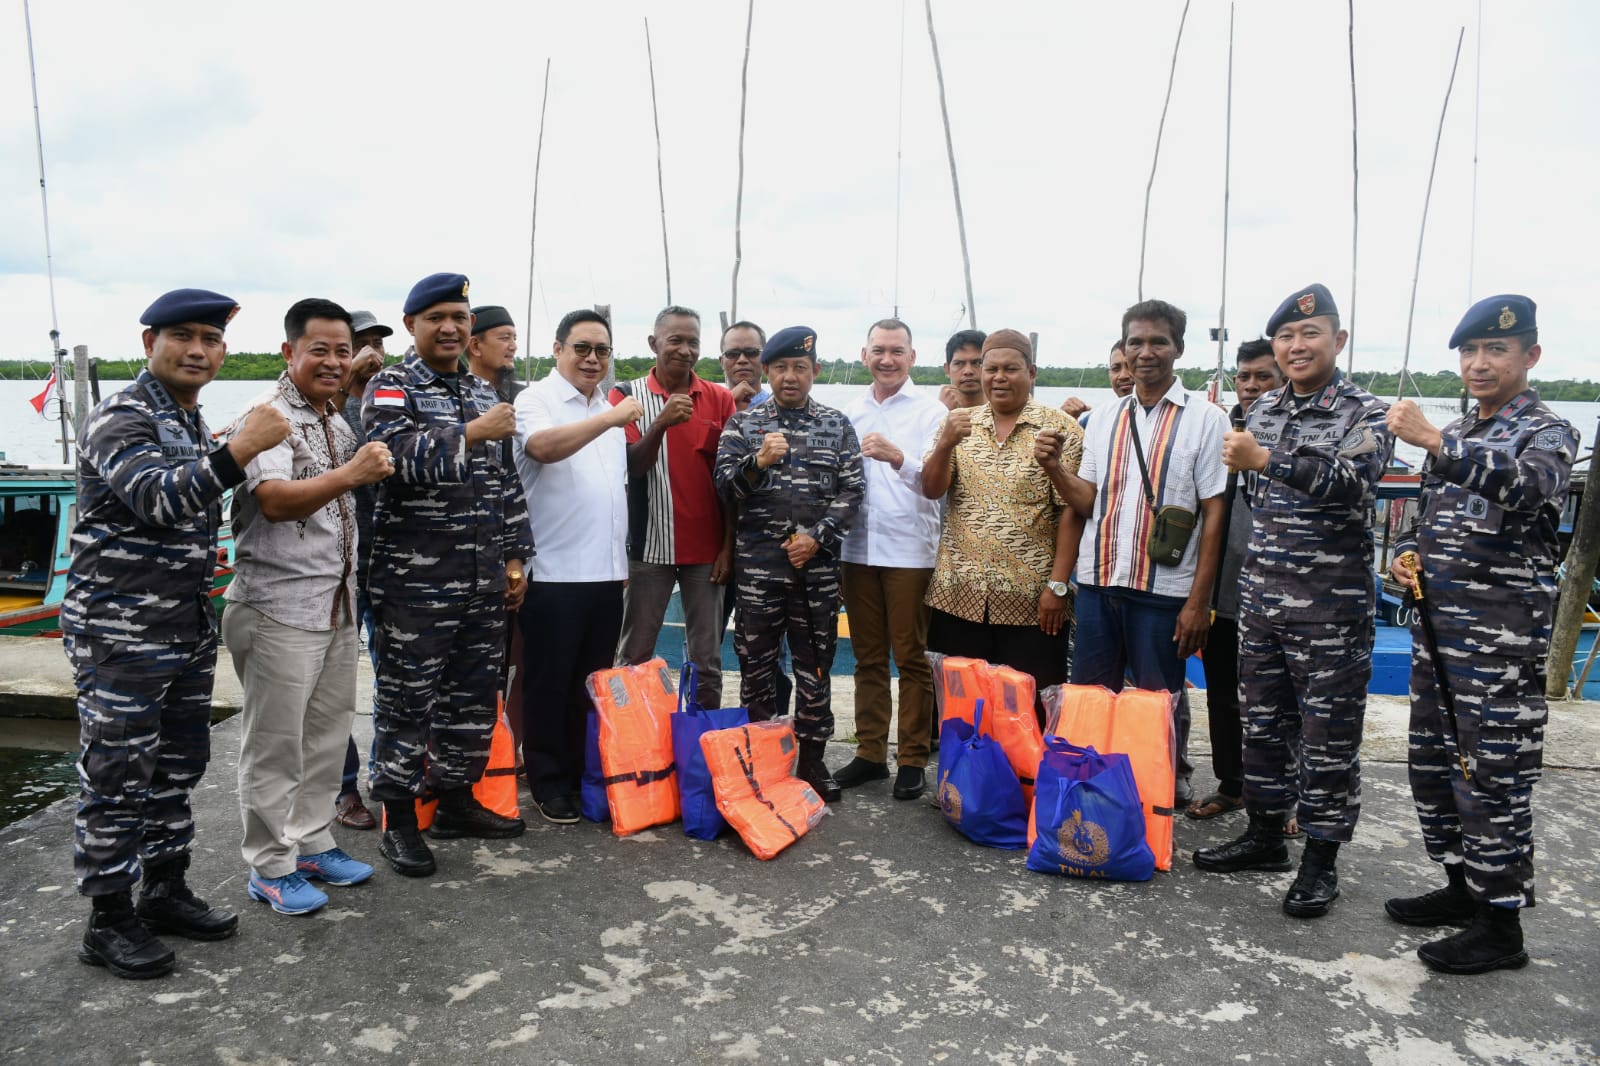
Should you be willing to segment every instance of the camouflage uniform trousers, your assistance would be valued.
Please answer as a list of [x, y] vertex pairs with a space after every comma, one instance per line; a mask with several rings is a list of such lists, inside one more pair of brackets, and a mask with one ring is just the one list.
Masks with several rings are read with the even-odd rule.
[[195, 834], [190, 799], [209, 762], [211, 701], [218, 642], [215, 632], [186, 644], [114, 640], [67, 633], [63, 645], [74, 668], [78, 699], [81, 749], [78, 770], [81, 790], [75, 822], [74, 865], [78, 889], [83, 895], [101, 896], [129, 889], [140, 880], [142, 866], [187, 854]]
[[1499, 657], [1441, 649], [1456, 710], [1457, 728], [1472, 779], [1463, 779], [1454, 736], [1439, 698], [1432, 661], [1421, 641], [1414, 640], [1410, 692], [1411, 699], [1409, 777], [1426, 848], [1431, 859], [1444, 864], [1464, 862], [1468, 888], [1475, 898], [1501, 906], [1535, 905], [1531, 792], [1542, 771], [1543, 739], [1547, 717], [1542, 664], [1537, 660]]
[[1359, 756], [1368, 684], [1372, 671], [1370, 619], [1365, 617], [1317, 622], [1275, 622], [1253, 610], [1242, 610], [1239, 617], [1239, 697], [1245, 729], [1243, 743], [1244, 799], [1249, 810], [1297, 819], [1301, 828], [1312, 838], [1348, 843], [1360, 813], [1360, 771]]
[[780, 643], [786, 633], [792, 657], [795, 692], [795, 734], [799, 740], [826, 740], [832, 737], [834, 722], [831, 706], [831, 671], [837, 643], [837, 623], [841, 592], [839, 564], [814, 560], [799, 572], [788, 566], [766, 568], [747, 564], [739, 567], [736, 588], [738, 620], [734, 643], [741, 670], [741, 698], [753, 722], [776, 717]]
[[375, 596], [376, 694], [374, 722], [376, 758], [372, 795], [379, 800], [392, 801], [472, 786], [486, 769], [497, 712], [496, 695], [504, 653], [506, 614], [503, 592], [451, 604], [423, 604]]

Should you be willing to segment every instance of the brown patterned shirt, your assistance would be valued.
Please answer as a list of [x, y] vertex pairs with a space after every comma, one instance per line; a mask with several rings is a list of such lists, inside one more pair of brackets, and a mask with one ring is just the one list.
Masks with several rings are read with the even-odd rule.
[[1033, 456], [1034, 439], [1040, 429], [1059, 429], [1066, 437], [1061, 460], [1064, 470], [1076, 473], [1082, 454], [1082, 431], [1075, 420], [1033, 399], [1019, 413], [1015, 427], [1003, 445], [996, 440], [994, 415], [988, 403], [972, 411], [972, 433], [958, 444], [952, 453], [952, 482], [947, 498], [947, 516], [926, 601], [929, 606], [972, 622], [1008, 625], [1036, 625], [1038, 602], [1052, 567], [1058, 525], [1065, 503]]

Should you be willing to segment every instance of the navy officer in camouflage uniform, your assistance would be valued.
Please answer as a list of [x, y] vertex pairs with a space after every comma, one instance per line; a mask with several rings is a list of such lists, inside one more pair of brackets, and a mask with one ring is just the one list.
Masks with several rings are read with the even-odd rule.
[[[72, 558], [61, 613], [65, 650], [75, 670], [81, 741], [74, 861], [78, 890], [92, 899], [92, 914], [78, 958], [134, 980], [162, 976], [174, 969], [175, 955], [154, 932], [207, 941], [235, 934], [238, 915], [203, 903], [187, 886], [185, 876], [194, 834], [190, 798], [208, 764], [211, 701], [217, 650], [217, 618], [211, 602], [223, 493], [244, 481], [244, 465], [288, 436], [289, 424], [275, 408], [256, 408], [226, 446], [216, 447], [199, 410], [198, 393], [215, 377], [227, 352], [223, 331], [239, 308], [231, 298], [206, 290], [180, 289], [159, 297], [141, 317], [147, 366], [130, 386], [104, 400], [86, 417], [79, 436], [79, 515], [71, 537]], [[137, 912], [130, 891], [143, 877]]]
[[1292, 294], [1277, 308], [1266, 329], [1287, 384], [1251, 404], [1245, 429], [1225, 434], [1224, 459], [1231, 468], [1245, 472], [1253, 529], [1240, 577], [1238, 669], [1244, 729], [1244, 794], [1250, 825], [1238, 840], [1194, 852], [1195, 865], [1212, 872], [1290, 869], [1283, 828], [1292, 814], [1308, 837], [1297, 877], [1281, 905], [1286, 915], [1309, 918], [1324, 915], [1339, 894], [1336, 861], [1339, 845], [1350, 840], [1360, 812], [1359, 751], [1371, 665], [1375, 584], [1372, 526], [1375, 491], [1393, 447], [1383, 403], [1338, 372], [1337, 360], [1348, 339], [1330, 291], [1318, 283]]
[[486, 767], [496, 715], [496, 692], [502, 663], [507, 610], [518, 606], [527, 588], [522, 567], [533, 551], [523, 492], [510, 450], [515, 421], [512, 406], [499, 400], [488, 383], [460, 369], [472, 326], [467, 277], [441, 272], [418, 281], [406, 299], [403, 320], [414, 341], [401, 362], [378, 372], [366, 387], [362, 417], [366, 438], [389, 446], [396, 473], [379, 484], [368, 585], [374, 613], [377, 693], [374, 724], [377, 751], [372, 795], [383, 803], [385, 819], [379, 850], [399, 873], [423, 877], [435, 871], [433, 855], [418, 831], [413, 799], [431, 794], [440, 800], [431, 831], [435, 837], [509, 837], [523, 832], [524, 822], [488, 811], [470, 792]]
[[[1415, 897], [1389, 899], [1385, 909], [1396, 921], [1415, 926], [1467, 925], [1464, 931], [1418, 948], [1422, 961], [1443, 972], [1468, 974], [1526, 965], [1519, 911], [1535, 904], [1531, 792], [1540, 775], [1546, 719], [1545, 662], [1557, 590], [1558, 528], [1579, 438], [1573, 427], [1550, 410], [1528, 384], [1528, 373], [1540, 358], [1534, 301], [1519, 295], [1496, 295], [1473, 305], [1449, 340], [1459, 351], [1461, 376], [1478, 409], [1437, 430], [1411, 401], [1399, 401], [1388, 412], [1388, 425], [1397, 437], [1426, 451], [1418, 522], [1400, 541], [1391, 575], [1412, 588], [1419, 568], [1433, 646], [1419, 619], [1414, 623], [1409, 766], [1411, 785], [1429, 858], [1444, 865], [1447, 886]], [[1440, 669], [1452, 700], [1448, 709], [1440, 692]]]
[[833, 731], [830, 673], [836, 646], [840, 595], [840, 546], [863, 500], [864, 477], [860, 445], [852, 425], [842, 412], [809, 399], [817, 365], [815, 332], [796, 325], [777, 332], [765, 343], [761, 357], [773, 397], [730, 418], [720, 438], [715, 473], [718, 492], [737, 507], [734, 569], [739, 619], [734, 641], [741, 668], [741, 698], [754, 721], [774, 718], [780, 640], [786, 632], [793, 659], [796, 691], [795, 732], [801, 749], [797, 771], [827, 802], [837, 802], [841, 793], [822, 756]]

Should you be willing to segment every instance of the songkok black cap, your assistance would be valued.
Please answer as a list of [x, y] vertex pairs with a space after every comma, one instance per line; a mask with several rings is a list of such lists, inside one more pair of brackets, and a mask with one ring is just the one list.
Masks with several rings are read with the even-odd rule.
[[509, 312], [505, 307], [497, 305], [483, 305], [471, 309], [475, 319], [472, 329], [472, 335], [476, 336], [488, 330], [505, 326], [514, 326], [514, 322]]
[[1338, 316], [1338, 310], [1331, 293], [1327, 287], [1321, 284], [1312, 284], [1292, 294], [1281, 303], [1269, 320], [1265, 332], [1268, 337], [1273, 336], [1283, 325], [1321, 316]]
[[154, 329], [181, 323], [193, 322], [224, 329], [239, 310], [239, 305], [230, 297], [203, 289], [185, 288], [168, 292], [156, 299], [145, 311], [140, 319], [141, 324]]
[[802, 326], [791, 326], [774, 333], [767, 341], [763, 348], [760, 361], [763, 366], [777, 359], [796, 356], [803, 356], [816, 360], [816, 333], [808, 327]]
[[435, 273], [424, 278], [413, 286], [403, 306], [403, 314], [414, 315], [438, 303], [468, 303], [469, 279], [464, 275], [452, 273]]
[[1490, 297], [1475, 303], [1466, 313], [1451, 336], [1449, 343], [1450, 349], [1457, 349], [1468, 340], [1513, 335], [1536, 331], [1536, 303], [1528, 297], [1512, 294], [1503, 294]]

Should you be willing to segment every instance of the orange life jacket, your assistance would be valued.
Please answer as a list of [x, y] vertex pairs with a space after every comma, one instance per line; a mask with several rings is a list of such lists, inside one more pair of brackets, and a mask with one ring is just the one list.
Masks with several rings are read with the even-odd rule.
[[[482, 776], [472, 787], [474, 797], [484, 806], [495, 813], [508, 818], [521, 817], [517, 796], [516, 765], [516, 748], [505, 711], [503, 698], [497, 698], [497, 721], [493, 730], [488, 764]], [[425, 830], [432, 826], [437, 806], [437, 799], [415, 800], [418, 829]]]
[[1044, 752], [1042, 738], [1034, 708], [1036, 683], [1031, 675], [1002, 664], [991, 664], [981, 659], [948, 656], [943, 658], [936, 676], [940, 689], [941, 723], [946, 719], [959, 718], [969, 724], [973, 722], [976, 703], [983, 699], [985, 711], [979, 732], [993, 737], [1000, 744], [1022, 787], [1026, 804], [1031, 809], [1034, 797], [1034, 783]]
[[671, 736], [671, 717], [677, 706], [677, 693], [665, 661], [657, 658], [641, 664], [596, 671], [589, 676], [586, 686], [599, 718], [599, 750], [613, 832], [622, 837], [678, 819], [680, 811]]
[[775, 720], [703, 733], [701, 742], [719, 811], [758, 858], [767, 861], [800, 838], [823, 817], [827, 805], [809, 784], [793, 776], [798, 752], [791, 722]]
[[[1176, 697], [1169, 692], [1128, 689], [1116, 694], [1100, 686], [1061, 685], [1059, 712], [1050, 732], [1079, 747], [1089, 746], [1102, 753], [1128, 754], [1144, 811], [1148, 842], [1159, 870], [1171, 870], [1173, 833], [1173, 800], [1176, 774], [1176, 740], [1172, 726], [1172, 702]], [[1029, 845], [1036, 836], [1030, 812]]]

